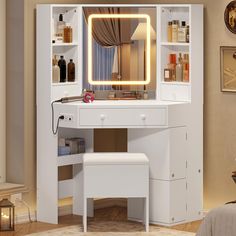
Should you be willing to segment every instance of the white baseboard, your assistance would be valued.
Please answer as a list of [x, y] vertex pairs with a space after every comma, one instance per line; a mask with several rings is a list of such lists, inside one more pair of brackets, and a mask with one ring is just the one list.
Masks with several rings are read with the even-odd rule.
[[[30, 221], [29, 220], [28, 212], [24, 212], [24, 213], [18, 214], [17, 213], [15, 217], [16, 221], [16, 224], [26, 223]], [[72, 213], [72, 205], [63, 205], [65, 206], [60, 206], [58, 210], [59, 214], [59, 216], [71, 215]], [[31, 212], [31, 219], [32, 221], [36, 221], [36, 211], [32, 211], [34, 212]], [[210, 209], [204, 209], [203, 212], [203, 217], [204, 217], [208, 214], [209, 210]], [[102, 208], [99, 204], [98, 205], [95, 209], [99, 209]], [[106, 207], [108, 207], [112, 206], [112, 204], [107, 204]], [[129, 219], [132, 220], [137, 221], [137, 219]]]
[[[108, 207], [117, 206], [125, 207], [126, 205], [126, 200], [122, 199], [118, 199], [114, 200], [110, 199], [97, 199], [96, 202], [95, 206], [94, 204], [94, 209], [99, 209]], [[58, 212], [59, 216], [71, 215], [72, 213], [72, 205], [63, 205], [65, 206], [61, 206], [58, 208]], [[19, 224], [29, 222], [29, 218], [27, 210], [26, 212], [20, 213], [21, 214], [16, 214], [15, 218], [16, 220], [16, 224]], [[31, 219], [32, 221], [36, 221], [36, 209], [35, 211], [31, 211]]]
[[[27, 212], [23, 212], [15, 215], [15, 222], [16, 224], [20, 224], [30, 222], [28, 212], [26, 211]], [[59, 207], [58, 211], [59, 216], [69, 215], [72, 214], [72, 205], [67, 205]], [[37, 215], [36, 211], [32, 211], [31, 210], [30, 215], [32, 221], [37, 221], [36, 215]]]
[[[15, 224], [19, 224], [23, 223], [30, 222], [28, 212], [22, 212], [24, 213], [16, 214], [15, 217]], [[32, 221], [36, 221], [36, 211], [34, 211], [30, 213], [30, 216]]]

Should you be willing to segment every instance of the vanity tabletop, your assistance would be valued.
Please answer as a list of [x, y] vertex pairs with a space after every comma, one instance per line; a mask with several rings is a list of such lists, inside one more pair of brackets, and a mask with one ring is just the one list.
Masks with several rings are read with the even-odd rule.
[[85, 103], [81, 101], [70, 102], [68, 103], [63, 103], [63, 105], [74, 106], [82, 107], [85, 108], [104, 107], [108, 108], [113, 107], [125, 107], [129, 108], [140, 107], [159, 107], [186, 104], [191, 104], [188, 102], [180, 102], [168, 101], [148, 100], [96, 100], [91, 103]]

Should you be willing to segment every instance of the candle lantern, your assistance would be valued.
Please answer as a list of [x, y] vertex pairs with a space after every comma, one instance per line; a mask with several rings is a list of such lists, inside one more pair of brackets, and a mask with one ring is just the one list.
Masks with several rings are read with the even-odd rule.
[[14, 227], [15, 227], [14, 223], [15, 215], [15, 208], [14, 204], [12, 204], [8, 199], [4, 199], [0, 201], [0, 231], [14, 231]]

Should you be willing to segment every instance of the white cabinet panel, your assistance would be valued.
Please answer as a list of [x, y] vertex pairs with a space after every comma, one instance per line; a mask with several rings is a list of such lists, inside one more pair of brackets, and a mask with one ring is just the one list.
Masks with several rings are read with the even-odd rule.
[[[150, 203], [150, 222], [156, 224], [171, 225], [183, 222], [187, 219], [186, 202], [186, 179], [174, 180], [175, 181], [154, 180], [150, 179], [150, 191], [149, 195]], [[144, 203], [143, 199], [132, 198], [128, 200], [128, 220], [135, 220], [142, 221]]]
[[165, 108], [147, 109], [104, 109], [80, 109], [79, 122], [80, 126], [125, 126], [123, 125], [132, 126], [165, 126], [167, 123], [167, 112]]
[[154, 180], [150, 180], [150, 221], [154, 223], [172, 224], [184, 221], [186, 218], [186, 179], [182, 179], [180, 180], [170, 181]]
[[141, 129], [137, 130], [129, 129], [128, 132], [128, 152], [142, 152], [146, 154], [149, 159], [150, 165], [150, 178], [154, 179], [167, 180], [181, 179], [186, 177], [186, 160], [187, 156], [186, 147], [187, 143], [186, 136], [186, 127], [176, 127], [178, 128], [162, 129]]
[[170, 179], [176, 179], [185, 178], [186, 176], [186, 161], [188, 157], [188, 152], [185, 150], [188, 150], [187, 146], [188, 144], [186, 127], [177, 127], [179, 128], [175, 128], [169, 129], [170, 151], [169, 149], [170, 161]]
[[[188, 170], [188, 184], [187, 195], [188, 215], [188, 219], [192, 221], [194, 221], [202, 219], [203, 214], [202, 210], [203, 208], [203, 187], [202, 189], [203, 183], [203, 176], [201, 167], [198, 168], [198, 166], [193, 166], [189, 168], [190, 170]], [[190, 171], [191, 170], [191, 173], [189, 173]]]

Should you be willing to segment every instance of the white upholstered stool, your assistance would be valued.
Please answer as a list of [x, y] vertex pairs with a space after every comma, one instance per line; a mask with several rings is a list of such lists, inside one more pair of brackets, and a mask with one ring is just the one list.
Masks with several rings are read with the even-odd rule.
[[149, 163], [148, 159], [145, 154], [139, 153], [85, 153], [83, 156], [83, 169], [84, 177], [83, 175], [84, 187], [84, 199], [83, 220], [84, 232], [87, 232], [87, 198], [102, 198], [107, 197], [122, 198], [145, 198], [144, 215], [145, 226], [147, 233], [149, 230]]

